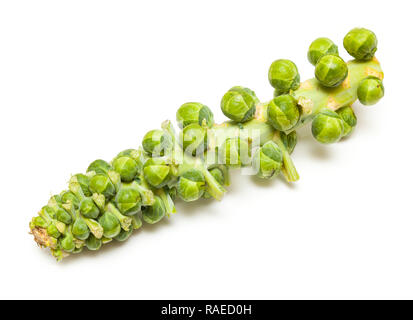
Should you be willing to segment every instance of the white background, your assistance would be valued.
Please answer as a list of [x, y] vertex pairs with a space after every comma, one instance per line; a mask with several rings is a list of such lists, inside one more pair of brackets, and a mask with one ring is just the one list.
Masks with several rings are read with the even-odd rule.
[[[0, 127], [1, 159], [0, 298], [136, 298], [140, 299], [181, 298], [287, 299], [292, 298], [413, 298], [412, 142], [412, 52], [411, 31], [413, 27], [408, 1], [307, 1], [303, 2], [279, 1], [13, 1], [0, 3]], [[264, 102], [272, 97], [272, 90], [267, 80], [267, 71], [272, 60], [288, 57], [297, 63], [302, 79], [313, 77], [313, 68], [306, 60], [307, 47], [318, 36], [328, 36], [338, 44], [343, 58], [350, 59], [341, 44], [345, 34], [356, 25], [373, 29], [379, 38], [378, 57], [385, 72], [386, 96], [377, 106], [354, 106], [360, 123], [351, 138], [332, 146], [320, 145], [313, 140], [308, 129], [300, 131], [300, 140], [293, 157], [301, 176], [300, 182], [290, 185], [280, 178], [268, 183], [234, 173], [229, 191], [222, 202], [177, 203], [179, 214], [154, 226], [146, 226], [125, 243], [109, 245], [97, 253], [84, 253], [57, 264], [46, 251], [37, 248], [28, 232], [28, 223], [53, 193], [63, 190], [71, 174], [84, 171], [89, 163], [98, 157], [109, 160], [120, 150], [139, 146], [142, 136], [166, 119], [175, 119], [176, 109], [184, 102], [201, 101], [213, 110], [217, 121], [225, 120], [219, 109], [220, 98], [233, 84], [251, 87]]]

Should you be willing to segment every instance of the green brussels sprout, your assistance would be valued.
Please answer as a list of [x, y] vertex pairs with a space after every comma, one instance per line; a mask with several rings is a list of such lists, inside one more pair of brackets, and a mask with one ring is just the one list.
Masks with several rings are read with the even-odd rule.
[[315, 66], [320, 58], [326, 55], [337, 55], [339, 54], [337, 45], [335, 45], [333, 41], [327, 38], [323, 37], [317, 39], [312, 42], [309, 48], [307, 56], [310, 63]]
[[357, 118], [353, 110], [350, 106], [346, 106], [337, 110], [336, 112], [344, 122], [344, 128], [343, 137], [345, 137], [349, 135], [353, 130], [357, 123]]
[[152, 186], [158, 188], [162, 187], [170, 181], [171, 177], [171, 171], [169, 166], [164, 159], [160, 158], [149, 158], [145, 163], [143, 168], [144, 176], [145, 180]]
[[118, 154], [116, 157], [117, 158], [124, 157], [124, 156], [132, 158], [136, 163], [137, 165], [138, 175], [141, 171], [144, 163], [147, 158], [147, 156], [144, 150], [140, 149], [139, 150], [135, 149], [126, 149]]
[[225, 183], [225, 175], [223, 171], [219, 168], [217, 167], [209, 170], [209, 171], [214, 178], [219, 184], [224, 185]]
[[255, 113], [257, 103], [259, 103], [258, 99], [253, 91], [247, 88], [239, 86], [235, 86], [228, 91], [223, 97], [221, 101], [221, 107], [222, 111], [228, 118], [237, 122], [245, 122], [252, 119]]
[[64, 257], [64, 254], [62, 250], [58, 249], [52, 249], [50, 250], [52, 255], [54, 256], [52, 257], [55, 257], [57, 261], [61, 261]]
[[194, 123], [198, 124], [202, 126], [205, 120], [205, 125], [210, 129], [214, 123], [214, 117], [212, 111], [206, 106], [200, 103], [194, 102], [190, 102], [182, 105], [178, 110], [176, 116], [177, 121], [178, 125], [181, 129], [189, 125]]
[[312, 134], [315, 139], [320, 142], [326, 144], [333, 143], [339, 141], [343, 135], [344, 131], [344, 122], [337, 113], [328, 109], [325, 109], [318, 113], [315, 117], [312, 123]]
[[94, 202], [92, 198], [85, 198], [80, 202], [79, 209], [80, 212], [84, 217], [94, 219], [98, 217], [100, 213], [100, 211], [96, 204]]
[[133, 149], [127, 149], [118, 153], [116, 157], [117, 158], [125, 156], [131, 157], [133, 159], [138, 162], [141, 158], [142, 156], [142, 152], [141, 150]]
[[61, 199], [62, 203], [73, 203], [73, 204], [77, 210], [80, 201], [76, 196], [76, 195], [70, 191], [63, 191], [61, 195]]
[[269, 68], [268, 77], [269, 81], [271, 85], [275, 90], [275, 95], [285, 94], [290, 92], [290, 90], [295, 90], [299, 88], [300, 82], [300, 76], [296, 65], [292, 61], [285, 59], [280, 59], [273, 62]]
[[251, 149], [247, 141], [243, 139], [239, 138], [228, 138], [221, 147], [219, 151], [219, 159], [220, 163], [227, 165], [227, 166], [235, 168], [243, 166], [249, 165], [251, 161]]
[[71, 232], [71, 228], [68, 228], [68, 229], [65, 234], [64, 237], [59, 240], [59, 244], [60, 248], [64, 250], [66, 252], [70, 253], [74, 251], [76, 247], [74, 238]]
[[132, 218], [124, 215], [119, 211], [113, 203], [108, 203], [106, 207], [106, 210], [113, 214], [118, 220], [120, 222], [121, 228], [127, 231], [129, 231], [129, 229], [132, 223]]
[[122, 187], [118, 192], [115, 198], [115, 202], [117, 207], [123, 215], [131, 216], [139, 212], [141, 208], [142, 201], [141, 200], [141, 196], [139, 190], [131, 187]]
[[149, 155], [158, 157], [160, 156], [164, 156], [166, 151], [167, 152], [172, 148], [172, 142], [171, 138], [167, 132], [160, 130], [150, 130], [144, 137], [142, 143], [143, 148]]
[[105, 198], [109, 199], [111, 198], [115, 195], [116, 191], [114, 184], [112, 182], [108, 176], [101, 174], [97, 174], [90, 179], [90, 185], [89, 187], [91, 192], [101, 194], [105, 196]]
[[67, 211], [62, 208], [58, 207], [56, 211], [56, 219], [61, 222], [68, 225], [72, 223], [72, 218], [71, 214], [67, 212]]
[[358, 87], [357, 91], [357, 95], [360, 102], [364, 105], [372, 105], [377, 103], [384, 95], [384, 87], [382, 81], [378, 78], [373, 76], [369, 76], [361, 81]]
[[268, 122], [276, 129], [280, 131], [284, 131], [292, 129], [296, 125], [300, 118], [300, 111], [296, 100], [292, 96], [287, 94], [288, 95], [281, 95], [277, 97], [270, 101], [267, 111], [268, 117]]
[[177, 190], [178, 194], [183, 201], [189, 202], [197, 200], [202, 196], [205, 190], [205, 180], [204, 176], [201, 171], [195, 169], [191, 169], [183, 174], [180, 178], [177, 186]]
[[[227, 166], [223, 165], [218, 165], [214, 167], [209, 169], [208, 170], [208, 171], [213, 179], [215, 180], [218, 185], [223, 186], [228, 186], [229, 184], [229, 170]], [[206, 189], [203, 195], [204, 199], [210, 199], [212, 196], [208, 190], [210, 190], [211, 186], [207, 183]]]
[[91, 233], [89, 237], [86, 241], [85, 244], [88, 249], [92, 251], [95, 251], [100, 249], [102, 245], [102, 240], [97, 238], [92, 234]]
[[207, 130], [203, 127], [196, 123], [194, 123], [185, 127], [180, 133], [179, 140], [184, 150], [185, 151], [193, 155], [199, 154], [203, 154], [207, 147]]
[[336, 87], [340, 85], [346, 78], [348, 74], [348, 66], [341, 57], [334, 55], [325, 55], [319, 59], [316, 65], [315, 71], [315, 75], [318, 81], [323, 85], [327, 87]]
[[367, 29], [363, 28], [354, 28], [344, 37], [343, 44], [348, 53], [356, 59], [359, 60], [367, 61], [372, 59], [377, 49], [377, 44], [378, 42], [375, 34], [371, 31]]
[[102, 160], [99, 159], [92, 162], [87, 169], [87, 172], [95, 172], [95, 174], [102, 174], [104, 175], [108, 173], [112, 168], [110, 164], [103, 160]]
[[46, 230], [48, 235], [53, 237], [57, 239], [58, 238], [62, 235], [61, 234], [59, 230], [58, 229], [55, 224], [53, 224], [53, 223], [49, 225]]
[[280, 172], [283, 166], [283, 155], [282, 151], [275, 142], [271, 141], [267, 141], [255, 154], [253, 160], [253, 167], [256, 171], [258, 176], [262, 178], [269, 179], [277, 176]]
[[103, 233], [104, 237], [109, 238], [113, 238], [117, 236], [120, 232], [121, 230], [121, 226], [119, 221], [117, 217], [112, 213], [108, 211], [105, 211], [103, 215], [99, 218], [99, 223], [103, 228]]
[[293, 152], [297, 143], [297, 135], [296, 131], [293, 131], [288, 134], [284, 133], [285, 132], [280, 132], [280, 138], [288, 152], [290, 154]]
[[74, 237], [80, 240], [85, 240], [89, 237], [90, 233], [90, 231], [84, 219], [78, 214], [77, 215], [76, 219], [74, 222], [72, 228], [72, 233]]
[[120, 242], [126, 241], [131, 235], [133, 233], [133, 229], [132, 228], [128, 231], [122, 230], [121, 231], [116, 237], [113, 238], [116, 240]]
[[130, 157], [126, 156], [122, 156], [114, 159], [113, 163], [113, 167], [115, 171], [119, 173], [122, 181], [125, 182], [130, 182], [135, 178], [138, 173], [138, 166], [135, 160]]
[[47, 206], [43, 206], [39, 214], [42, 216], [44, 215], [48, 218], [51, 219], [55, 219], [56, 217], [56, 213], [54, 209], [50, 206], [46, 205]]
[[145, 207], [142, 212], [142, 217], [145, 222], [150, 224], [154, 224], [158, 222], [164, 218], [166, 213], [166, 210], [163, 202], [160, 197], [156, 196], [155, 197], [155, 201], [153, 205], [151, 206]]
[[166, 190], [169, 195], [173, 201], [176, 199], [177, 193], [177, 189], [176, 187], [172, 187], [170, 188], [166, 187], [167, 190]]
[[49, 224], [44, 218], [40, 216], [37, 216], [32, 219], [32, 224], [37, 227], [43, 228], [47, 228], [49, 225]]
[[75, 181], [79, 183], [83, 192], [83, 194], [87, 197], [93, 196], [89, 189], [89, 177], [83, 174], [75, 174], [71, 179], [71, 181]]

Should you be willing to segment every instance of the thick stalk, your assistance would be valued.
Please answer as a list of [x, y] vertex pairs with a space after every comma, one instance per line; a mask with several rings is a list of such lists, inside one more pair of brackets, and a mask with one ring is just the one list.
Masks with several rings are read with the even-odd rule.
[[335, 111], [342, 107], [352, 105], [357, 99], [357, 90], [359, 85], [362, 80], [369, 76], [374, 76], [382, 80], [385, 77], [379, 62], [375, 57], [370, 61], [365, 62], [353, 60], [347, 63], [349, 72], [347, 78], [339, 87], [333, 88], [328, 88], [324, 87], [315, 79], [311, 79], [301, 83], [299, 89], [294, 92], [293, 96], [297, 99], [298, 103], [302, 109], [302, 114], [301, 119], [298, 125], [290, 131], [295, 130], [304, 125], [313, 119], [315, 115], [325, 108]]
[[[216, 199], [221, 199], [225, 190], [207, 170], [220, 164], [215, 150], [220, 147], [227, 138], [245, 138], [253, 145], [259, 137], [259, 146], [271, 140], [275, 141], [283, 151], [284, 159], [284, 172], [288, 181], [296, 181], [298, 176], [289, 154], [280, 139], [279, 133], [267, 124], [267, 103], [259, 103], [256, 108], [256, 113], [251, 121], [241, 124], [237, 124], [231, 121], [220, 124], [216, 124], [209, 130], [210, 139], [208, 145], [208, 150], [203, 157], [195, 157], [185, 154], [177, 141], [175, 133], [170, 122], [165, 122], [162, 126], [164, 130], [170, 133], [173, 138], [174, 144], [173, 153], [170, 158], [174, 175], [179, 176], [190, 169], [197, 168], [203, 172], [207, 183], [207, 192]], [[344, 106], [353, 104], [357, 98], [357, 89], [361, 80], [370, 75], [383, 79], [383, 73], [379, 63], [375, 58], [367, 62], [360, 62], [352, 61], [348, 62], [349, 74], [347, 79], [338, 88], [326, 88], [320, 85], [314, 78], [301, 83], [299, 89], [291, 93], [297, 100], [302, 112], [301, 120], [290, 132], [309, 122], [318, 112], [324, 108], [336, 110]], [[56, 223], [63, 235], [69, 236], [65, 244], [68, 249], [57, 246], [64, 238], [55, 239], [47, 234], [46, 227], [36, 225], [32, 222], [30, 227], [37, 243], [42, 246], [51, 248], [54, 256], [60, 260], [70, 252], [78, 252], [85, 242], [73, 238], [71, 234], [71, 222], [65, 228], [61, 222]], [[136, 229], [140, 228], [141, 222], [138, 216], [132, 217], [123, 216], [112, 203], [108, 203], [105, 208], [113, 213], [120, 221], [123, 229], [127, 231], [131, 228]], [[153, 194], [150, 188], [142, 178], [141, 181], [131, 183], [140, 191], [144, 205], [151, 205], [153, 201]], [[51, 199], [48, 205], [55, 210], [64, 208], [72, 217], [72, 224], [75, 219], [75, 214], [73, 203], [60, 203], [59, 195]], [[101, 237], [100, 225], [93, 219], [85, 220], [96, 237]], [[92, 198], [98, 207], [103, 211], [106, 201], [103, 195], [94, 194]], [[112, 171], [108, 174], [118, 191], [120, 184], [120, 175]], [[161, 194], [166, 202], [170, 206], [169, 211], [174, 212], [173, 202], [169, 202], [170, 198], [167, 194]], [[82, 198], [78, 184], [72, 184], [70, 188]], [[55, 220], [43, 215], [46, 220], [46, 225]], [[103, 245], [113, 240], [102, 237]], [[76, 248], [70, 247], [72, 240]], [[136, 158], [142, 153], [137, 152]]]

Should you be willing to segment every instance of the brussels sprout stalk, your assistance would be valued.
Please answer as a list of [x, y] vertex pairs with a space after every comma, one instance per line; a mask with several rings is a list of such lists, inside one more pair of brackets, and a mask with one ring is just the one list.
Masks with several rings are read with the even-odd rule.
[[379, 62], [375, 57], [369, 61], [364, 61], [352, 60], [347, 63], [348, 69], [348, 75], [344, 82], [339, 86], [334, 88], [327, 88], [323, 86], [314, 78], [303, 82], [297, 90], [292, 93], [297, 100], [302, 109], [302, 115], [298, 124], [293, 128], [286, 131], [288, 133], [306, 124], [314, 118], [322, 109], [326, 108], [335, 111], [345, 106], [352, 106], [357, 99], [357, 90], [362, 80], [369, 76], [374, 76], [382, 80], [384, 75]]
[[284, 59], [274, 61], [268, 74], [269, 81], [275, 90], [274, 99], [262, 103], [251, 89], [239, 86], [232, 87], [221, 99], [221, 110], [231, 121], [215, 125], [213, 112], [205, 105], [199, 102], [192, 102], [181, 105], [177, 113], [178, 126], [183, 130], [177, 135], [170, 121], [164, 121], [161, 130], [151, 130], [144, 137], [141, 148], [123, 150], [110, 163], [100, 159], [92, 162], [85, 173], [72, 176], [69, 182], [69, 189], [51, 197], [48, 202], [30, 222], [30, 231], [39, 246], [50, 248], [52, 254], [58, 261], [71, 254], [79, 253], [85, 248], [94, 251], [113, 240], [126, 241], [134, 230], [140, 229], [144, 223], [154, 224], [176, 212], [174, 201], [177, 195], [184, 201], [194, 201], [201, 198], [221, 200], [226, 191], [224, 187], [229, 185], [228, 170], [233, 167], [252, 166], [256, 175], [261, 178], [272, 179], [282, 172], [288, 182], [298, 181], [299, 177], [290, 155], [293, 151], [297, 141], [296, 130], [312, 120], [312, 134], [321, 144], [333, 143], [350, 134], [358, 121], [351, 106], [358, 98], [363, 105], [372, 105], [384, 96], [383, 73], [379, 63], [373, 56], [377, 49], [377, 39], [370, 30], [357, 28], [348, 33], [344, 42], [345, 49], [356, 59], [347, 63], [338, 58], [338, 48], [329, 38], [318, 38], [311, 45], [307, 57], [315, 67], [316, 78], [299, 83], [300, 76], [297, 67], [292, 61]]

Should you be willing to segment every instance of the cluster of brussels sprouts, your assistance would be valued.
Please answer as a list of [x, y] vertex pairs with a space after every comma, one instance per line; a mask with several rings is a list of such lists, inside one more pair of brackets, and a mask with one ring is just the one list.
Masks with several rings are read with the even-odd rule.
[[[283, 59], [274, 61], [270, 67], [268, 75], [269, 81], [274, 89], [274, 99], [268, 103], [268, 121], [276, 130], [285, 131], [296, 129], [298, 125], [305, 122], [302, 118], [302, 110], [297, 102], [295, 92], [299, 87], [299, 81], [300, 77], [296, 65], [291, 61]], [[350, 85], [345, 83], [349, 73], [348, 66], [339, 55], [338, 46], [330, 39], [324, 37], [314, 40], [310, 45], [307, 55], [309, 62], [315, 66], [315, 77], [321, 86], [327, 91], [340, 86]], [[351, 107], [347, 106], [332, 110], [326, 105], [324, 110], [312, 110], [312, 133], [316, 140], [322, 143], [333, 143], [350, 134], [357, 123], [357, 119]], [[365, 62], [372, 60], [377, 49], [377, 38], [372, 31], [362, 28], [355, 28], [346, 35], [343, 42], [345, 50], [358, 61]], [[377, 103], [384, 96], [384, 88], [380, 77], [367, 76], [359, 82], [357, 89], [357, 97], [362, 104], [369, 105]]]
[[[230, 120], [221, 125], [215, 124], [213, 112], [204, 104], [197, 102], [184, 103], [177, 111], [176, 120], [181, 131], [177, 135], [169, 121], [163, 123], [162, 128], [149, 131], [143, 138], [141, 148], [122, 151], [109, 163], [103, 160], [97, 160], [91, 163], [84, 174], [72, 175], [68, 189], [57, 195], [52, 196], [49, 201], [31, 221], [30, 228], [38, 244], [50, 248], [54, 256], [59, 260], [68, 254], [81, 252], [85, 248], [96, 251], [104, 244], [113, 240], [126, 241], [134, 230], [141, 228], [142, 223], [155, 224], [176, 211], [174, 202], [177, 197], [187, 202], [212, 198], [220, 200], [225, 192], [225, 186], [229, 185], [229, 169], [251, 166], [258, 178], [271, 179], [282, 173], [288, 181], [297, 181], [299, 177], [290, 155], [297, 144], [296, 129], [312, 119], [312, 133], [316, 140], [322, 143], [333, 143], [350, 134], [358, 121], [350, 105], [337, 103], [333, 108], [327, 104], [331, 97], [356, 95], [363, 105], [376, 104], [384, 94], [384, 88], [380, 78], [359, 72], [356, 79], [348, 80], [352, 75], [346, 63], [339, 57], [338, 48], [329, 38], [319, 38], [312, 42], [308, 51], [308, 59], [315, 67], [316, 87], [300, 84], [300, 76], [296, 65], [290, 60], [282, 59], [274, 61], [269, 68], [268, 79], [274, 90], [274, 97], [270, 102], [262, 103], [251, 89], [239, 86], [230, 88], [221, 99], [221, 111]], [[352, 29], [344, 39], [344, 47], [359, 63], [359, 69], [374, 58], [378, 41], [374, 33], [366, 29]], [[322, 105], [306, 110], [302, 102], [310, 101], [312, 105]], [[259, 137], [258, 143], [253, 143]]]

